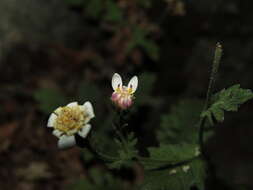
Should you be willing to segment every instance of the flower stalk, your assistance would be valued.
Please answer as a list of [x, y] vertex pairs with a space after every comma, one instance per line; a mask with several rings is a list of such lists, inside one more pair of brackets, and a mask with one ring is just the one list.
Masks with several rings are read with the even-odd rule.
[[[209, 108], [210, 102], [210, 101], [214, 85], [216, 80], [219, 67], [222, 54], [222, 47], [220, 43], [217, 43], [216, 46], [213, 63], [212, 65], [212, 69], [209, 82], [206, 98], [203, 110], [204, 111]], [[199, 124], [199, 143], [201, 152], [206, 158], [206, 155], [204, 151], [204, 128], [206, 120], [206, 117], [201, 117]]]

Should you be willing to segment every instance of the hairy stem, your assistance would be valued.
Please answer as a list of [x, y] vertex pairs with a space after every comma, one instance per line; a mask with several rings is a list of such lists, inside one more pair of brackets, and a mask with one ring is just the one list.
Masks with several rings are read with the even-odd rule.
[[[217, 42], [216, 46], [213, 63], [212, 65], [212, 69], [209, 82], [208, 88], [206, 96], [206, 98], [203, 110], [204, 111], [209, 108], [210, 102], [210, 101], [214, 85], [216, 80], [219, 67], [220, 63], [220, 61], [222, 54], [222, 47], [219, 42], [218, 44]], [[204, 149], [204, 129], [206, 118], [207, 117], [201, 117], [199, 124], [199, 143], [202, 154], [204, 154], [205, 156]]]
[[114, 126], [119, 139], [121, 142], [123, 146], [124, 151], [127, 152], [128, 152], [126, 139], [125, 138], [123, 131], [124, 126], [127, 125], [125, 121], [124, 117], [126, 113], [125, 112], [120, 110], [121, 111], [117, 111], [118, 116], [118, 120], [114, 122]]

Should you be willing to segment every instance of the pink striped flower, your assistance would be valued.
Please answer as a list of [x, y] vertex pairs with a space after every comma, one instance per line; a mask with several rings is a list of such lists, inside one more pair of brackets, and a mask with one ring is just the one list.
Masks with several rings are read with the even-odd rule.
[[112, 94], [111, 99], [114, 104], [118, 107], [123, 110], [129, 108], [133, 103], [134, 96], [134, 92], [136, 91], [138, 84], [138, 80], [137, 76], [132, 77], [127, 86], [123, 86], [122, 80], [121, 76], [117, 73], [115, 73], [112, 78], [112, 87], [114, 91]]

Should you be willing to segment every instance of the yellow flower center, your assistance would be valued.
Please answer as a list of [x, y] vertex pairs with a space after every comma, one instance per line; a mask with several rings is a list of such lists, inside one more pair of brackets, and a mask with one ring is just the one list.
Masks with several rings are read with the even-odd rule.
[[132, 88], [127, 88], [126, 86], [122, 86], [122, 88], [118, 87], [116, 90], [117, 93], [120, 94], [121, 97], [124, 98], [131, 97], [132, 95]]
[[58, 117], [57, 118], [54, 125], [54, 128], [68, 135], [72, 135], [82, 128], [84, 126], [86, 117], [87, 117], [87, 113], [86, 115], [85, 112], [81, 110], [79, 106], [71, 107], [69, 107], [65, 106], [67, 107], [62, 107], [62, 109], [57, 113], [56, 113]]

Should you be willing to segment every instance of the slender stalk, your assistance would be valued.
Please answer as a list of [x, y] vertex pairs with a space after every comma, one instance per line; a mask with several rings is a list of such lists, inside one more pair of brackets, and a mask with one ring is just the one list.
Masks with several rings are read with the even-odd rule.
[[200, 149], [202, 154], [206, 157], [206, 154], [204, 150], [204, 129], [206, 118], [201, 118], [200, 122], [199, 131], [199, 143]]
[[212, 94], [213, 88], [216, 80], [219, 67], [220, 63], [220, 61], [222, 54], [222, 47], [220, 43], [217, 43], [216, 46], [214, 57], [213, 63], [212, 65], [212, 69], [209, 82], [206, 98], [204, 108], [204, 110], [206, 110], [210, 103], [210, 99]]
[[[218, 44], [217, 42], [216, 46], [213, 63], [212, 65], [212, 69], [209, 82], [206, 98], [203, 110], [204, 111], [209, 108], [210, 102], [210, 101], [214, 85], [216, 80], [219, 67], [220, 61], [222, 54], [222, 47], [219, 42]], [[202, 154], [204, 154], [205, 156], [204, 149], [204, 132], [204, 128], [206, 120], [206, 118], [201, 117], [199, 124], [199, 143]]]
[[123, 127], [128, 124], [125, 123], [124, 114], [125, 114], [124, 111], [120, 110], [117, 111], [118, 116], [118, 120], [114, 122], [114, 126], [116, 131], [117, 136], [118, 134], [119, 139], [122, 143], [124, 151], [127, 152], [128, 152], [127, 146], [127, 142], [124, 135], [123, 131]]

